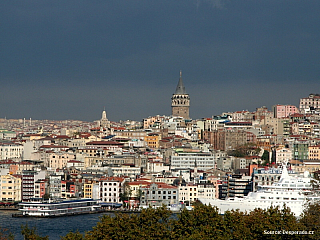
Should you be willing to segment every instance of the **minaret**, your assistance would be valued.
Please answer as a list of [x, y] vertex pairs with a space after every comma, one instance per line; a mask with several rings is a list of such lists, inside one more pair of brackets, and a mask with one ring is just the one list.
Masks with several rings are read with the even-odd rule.
[[189, 115], [190, 99], [189, 94], [186, 93], [185, 88], [183, 84], [182, 77], [182, 73], [180, 69], [180, 76], [178, 84], [176, 88], [176, 90], [171, 99], [172, 101], [171, 108], [172, 106], [172, 116], [179, 116], [185, 118], [183, 119], [188, 119], [190, 118]]
[[[110, 121], [108, 120], [107, 115], [105, 108], [104, 109], [102, 113], [102, 117], [100, 121], [100, 128], [103, 133], [104, 131], [104, 135], [107, 135], [112, 134]], [[105, 128], [105, 132], [104, 130]]]
[[107, 120], [107, 114], [105, 108], [104, 109], [102, 113], [102, 120]]

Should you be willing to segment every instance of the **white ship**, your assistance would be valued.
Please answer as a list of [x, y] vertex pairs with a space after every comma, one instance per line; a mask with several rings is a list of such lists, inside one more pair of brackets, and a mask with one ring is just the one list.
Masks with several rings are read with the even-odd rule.
[[276, 184], [260, 186], [260, 187], [256, 192], [251, 192], [246, 196], [242, 198], [238, 197], [232, 198], [227, 198], [226, 200], [216, 199], [199, 199], [203, 204], [207, 205], [216, 206], [219, 210], [219, 214], [224, 214], [225, 211], [238, 209], [243, 212], [249, 212], [257, 208], [266, 209], [272, 206], [276, 207], [278, 205], [281, 210], [285, 205], [290, 208], [292, 213], [299, 217], [309, 202], [319, 201], [320, 197], [315, 192], [311, 183], [312, 178], [306, 177], [290, 177], [285, 163], [282, 168], [282, 174], [280, 179]]
[[74, 215], [98, 212], [101, 206], [98, 202], [98, 200], [88, 199], [80, 199], [65, 201], [52, 202], [50, 201], [42, 201], [38, 200], [33, 200], [29, 202], [25, 202], [19, 203], [20, 208], [19, 210], [23, 214], [16, 214], [12, 217], [28, 216], [35, 217], [53, 217]]

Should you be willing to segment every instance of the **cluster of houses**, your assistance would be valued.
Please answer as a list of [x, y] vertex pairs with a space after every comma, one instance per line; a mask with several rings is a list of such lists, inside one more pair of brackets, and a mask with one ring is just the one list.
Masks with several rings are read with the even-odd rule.
[[[172, 206], [182, 203], [189, 205], [201, 198], [224, 198], [232, 196], [244, 196], [262, 184], [270, 185], [279, 179], [282, 170], [277, 166], [288, 159], [290, 161], [290, 174], [302, 174], [307, 171], [317, 176], [320, 166], [320, 95], [310, 93], [309, 97], [301, 99], [299, 108], [292, 105], [275, 105], [271, 111], [264, 107], [258, 108], [253, 112], [246, 111], [228, 112], [213, 117], [194, 120], [186, 117], [172, 116], [156, 116], [145, 118], [142, 122], [130, 121], [110, 122], [103, 110], [101, 119], [93, 122], [75, 121], [58, 121], [23, 119], [0, 119], [0, 199], [1, 203], [27, 201], [33, 198], [89, 198], [100, 199], [107, 206], [118, 206], [123, 203], [129, 208], [167, 205]], [[240, 148], [249, 147], [244, 155], [235, 154]]]

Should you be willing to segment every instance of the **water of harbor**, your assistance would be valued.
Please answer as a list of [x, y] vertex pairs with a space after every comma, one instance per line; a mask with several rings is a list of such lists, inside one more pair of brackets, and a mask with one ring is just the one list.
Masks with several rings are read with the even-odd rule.
[[12, 211], [0, 210], [0, 226], [7, 229], [14, 234], [16, 240], [23, 240], [23, 236], [21, 234], [21, 226], [28, 224], [29, 227], [37, 227], [37, 233], [41, 236], [49, 236], [49, 240], [56, 240], [60, 239], [60, 236], [64, 236], [71, 231], [76, 232], [77, 230], [81, 233], [92, 230], [92, 227], [96, 226], [99, 219], [103, 214], [110, 214], [114, 217], [114, 213], [105, 213], [89, 214], [73, 216], [62, 217], [52, 218], [13, 218], [12, 214], [18, 211]]

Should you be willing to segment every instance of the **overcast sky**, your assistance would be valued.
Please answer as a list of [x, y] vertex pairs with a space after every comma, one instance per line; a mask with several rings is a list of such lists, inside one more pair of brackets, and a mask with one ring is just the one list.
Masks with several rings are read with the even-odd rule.
[[11, 0], [0, 2], [0, 118], [24, 118], [61, 120], [72, 119], [92, 121], [101, 118], [101, 113], [105, 107], [109, 119], [113, 121], [130, 119], [135, 121], [152, 115], [171, 115], [171, 97], [175, 90], [181, 69], [185, 87], [191, 98], [190, 116], [194, 119], [220, 114], [224, 111], [254, 110], [258, 107], [267, 106], [270, 110], [273, 104], [290, 104], [298, 106], [300, 98], [307, 97], [309, 93], [320, 93], [320, 1], [272, 0], [73, 0], [54, 1], [42, 0], [17, 1]]

